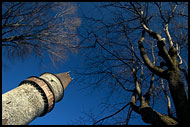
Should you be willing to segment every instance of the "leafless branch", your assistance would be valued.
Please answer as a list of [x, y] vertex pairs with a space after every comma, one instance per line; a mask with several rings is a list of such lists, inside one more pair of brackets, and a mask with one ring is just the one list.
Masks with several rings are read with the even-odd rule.
[[140, 38], [138, 44], [139, 42], [139, 47], [141, 55], [145, 63], [150, 70], [151, 71], [156, 74], [162, 77], [162, 72], [163, 74], [164, 70], [160, 68], [153, 65], [148, 56], [144, 48], [143, 43], [144, 38], [145, 34], [145, 31], [142, 32], [142, 37]]
[[[78, 27], [81, 23], [80, 19], [77, 16], [75, 12], [77, 7], [74, 4], [62, 2], [61, 3], [51, 2], [53, 3], [47, 2], [3, 2], [2, 7], [3, 7], [2, 22], [2, 35], [3, 48], [5, 48], [6, 54], [10, 56], [7, 57], [13, 58], [20, 57], [24, 58], [26, 54], [27, 56], [34, 54], [38, 56], [44, 53], [44, 50], [48, 55], [48, 52], [52, 56], [52, 62], [58, 62], [64, 60], [67, 51], [76, 51], [72, 48], [77, 44], [79, 40], [77, 36], [76, 31]], [[22, 49], [26, 48], [31, 51], [23, 53]], [[14, 44], [17, 48], [13, 47]], [[51, 14], [49, 13], [51, 10]]]
[[168, 114], [170, 117], [174, 117], [173, 116], [171, 108], [171, 103], [170, 98], [167, 93], [165, 86], [164, 88], [164, 83], [162, 78], [161, 81], [161, 86], [165, 96], [167, 98], [168, 108]]
[[95, 125], [101, 121], [102, 121], [111, 117], [112, 117], [120, 112], [126, 108], [130, 103], [127, 104], [122, 107], [122, 108], [110, 115], [99, 120], [94, 123], [93, 125]]
[[130, 68], [132, 69], [131, 66], [122, 59], [108, 50], [96, 39], [96, 43], [97, 43], [106, 51], [112, 55], [125, 64]]
[[132, 112], [133, 111], [131, 107], [129, 107], [129, 108], [126, 121], [126, 125], [128, 125]]
[[112, 77], [116, 79], [116, 80], [123, 89], [128, 92], [133, 92], [135, 90], [130, 90], [125, 87], [124, 86], [119, 80], [116, 76], [115, 74], [111, 73], [110, 73]]

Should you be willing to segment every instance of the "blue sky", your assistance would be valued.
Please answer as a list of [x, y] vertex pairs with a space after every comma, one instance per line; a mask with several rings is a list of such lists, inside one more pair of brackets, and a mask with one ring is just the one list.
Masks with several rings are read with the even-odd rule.
[[[107, 94], [108, 96], [109, 91], [104, 91], [104, 89], [100, 90], [93, 91], [93, 89], [89, 88], [81, 89], [88, 84], [79, 83], [80, 80], [77, 80], [77, 76], [73, 72], [79, 68], [84, 67], [84, 59], [80, 52], [77, 54], [68, 54], [68, 59], [63, 63], [57, 64], [57, 68], [53, 67], [50, 63], [50, 61], [47, 56], [45, 56], [43, 64], [40, 64], [40, 60], [32, 56], [24, 61], [16, 60], [12, 63], [8, 63], [8, 67], [2, 66], [2, 93], [4, 93], [11, 90], [18, 86], [20, 82], [31, 76], [38, 76], [45, 72], [49, 72], [54, 74], [59, 73], [71, 71], [70, 76], [74, 78], [65, 90], [63, 99], [60, 102], [56, 103], [54, 109], [49, 113], [42, 117], [39, 117], [30, 123], [30, 125], [62, 125], [75, 124], [79, 123], [78, 121], [82, 117], [86, 119], [84, 112], [89, 112], [95, 113], [95, 116], [98, 116], [97, 120], [111, 114], [116, 111], [112, 110], [106, 111], [101, 116], [102, 107], [103, 106], [99, 104], [104, 101]], [[82, 8], [84, 12], [88, 12], [89, 16], [91, 11], [93, 11], [92, 6], [93, 3], [85, 2], [79, 4], [81, 8]], [[128, 124], [144, 124], [139, 115], [139, 117], [130, 120]], [[113, 101], [119, 101], [118, 96], [112, 97]], [[6, 64], [9, 61], [2, 55], [3, 60]], [[120, 113], [121, 116], [128, 117], [124, 114]], [[86, 120], [86, 124], [93, 124], [91, 123]], [[134, 111], [132, 116], [136, 117]], [[125, 109], [128, 110], [128, 108]]]
[[[49, 60], [47, 56], [43, 59], [44, 63], [41, 64], [39, 59], [32, 56], [22, 61], [15, 59], [14, 62], [10, 63], [9, 62], [6, 57], [4, 57], [2, 53], [2, 57], [3, 61], [9, 65], [7, 66], [2, 66], [2, 93], [4, 93], [11, 90], [18, 86], [20, 82], [31, 76], [41, 76], [39, 75], [45, 72], [50, 72], [54, 74], [58, 73], [71, 71], [70, 75], [74, 79], [68, 86], [65, 91], [64, 97], [61, 102], [56, 103], [54, 109], [49, 113], [42, 117], [39, 117], [30, 123], [30, 125], [61, 125], [76, 124], [80, 123], [76, 121], [80, 120], [80, 118], [85, 116], [83, 112], [94, 112], [97, 116], [100, 110], [101, 110], [101, 106], [99, 105], [102, 101], [103, 97], [108, 93], [102, 91], [94, 92], [90, 88], [82, 89], [83, 88], [75, 79], [76, 78], [74, 74], [73, 73], [77, 67], [83, 67], [83, 59], [81, 55], [79, 54], [69, 54], [68, 58], [65, 62], [64, 64], [58, 64], [56, 68], [51, 65]], [[84, 2], [85, 3], [80, 3], [81, 8], [83, 8], [87, 13], [92, 7], [92, 3], [88, 3]], [[136, 124], [142, 124], [142, 120], [140, 118], [138, 121], [133, 121], [132, 119], [132, 124], [134, 124], [133, 122]], [[108, 112], [101, 116], [100, 113], [98, 118], [106, 117], [104, 116], [109, 115], [113, 112]], [[86, 124], [92, 124], [87, 121], [86, 120]]]
[[[103, 96], [105, 96], [106, 92], [105, 93], [101, 91], [99, 92], [92, 92], [92, 89], [82, 89], [82, 86], [79, 86], [79, 83], [74, 79], [68, 86], [65, 91], [63, 99], [60, 102], [56, 103], [54, 109], [49, 113], [42, 117], [39, 117], [30, 123], [29, 125], [64, 125], [77, 124], [80, 117], [86, 116], [82, 113], [84, 112], [88, 112], [90, 111], [94, 113], [99, 113], [99, 110], [101, 110], [100, 104], [102, 101]], [[81, 67], [82, 65], [81, 59], [82, 59], [80, 55], [70, 55], [68, 59], [64, 64], [60, 64], [56, 69], [51, 65], [39, 65], [39, 60], [34, 58], [34, 57], [28, 59], [23, 62], [15, 60], [14, 64], [13, 64], [8, 67], [10, 68], [3, 68], [2, 71], [2, 93], [4, 93], [18, 86], [20, 82], [31, 76], [41, 76], [39, 75], [45, 72], [50, 72], [55, 74], [58, 73], [64, 72], [71, 71], [71, 78], [75, 78], [74, 74], [72, 74], [72, 70], [73, 72], [77, 67]], [[136, 124], [141, 123], [140, 121], [137, 121]], [[6, 57], [2, 59], [6, 61]], [[106, 114], [108, 115], [112, 113], [112, 112], [108, 113]], [[92, 123], [86, 122], [86, 124], [90, 124]], [[133, 119], [132, 122], [134, 122]], [[48, 64], [48, 59], [47, 62]]]
[[[60, 102], [56, 103], [54, 109], [49, 113], [42, 117], [39, 117], [30, 123], [29, 125], [65, 125], [76, 124], [80, 117], [84, 117], [83, 111], [86, 112], [90, 111], [96, 113], [100, 113], [97, 111], [101, 110], [99, 105], [102, 101], [103, 96], [105, 96], [105, 93], [101, 91], [99, 92], [95, 92], [91, 93], [92, 89], [81, 89], [82, 87], [74, 79], [68, 86], [65, 91], [63, 99]], [[58, 73], [64, 72], [71, 71], [71, 78], [75, 78], [72, 74], [72, 70], [77, 67], [81, 65], [79, 57], [81, 56], [77, 55], [71, 55], [67, 61], [67, 62], [63, 64], [58, 66], [58, 69], [54, 69], [53, 67], [44, 65], [46, 66], [45, 67], [39, 66], [38, 60], [34, 59], [36, 58], [31, 58], [23, 62], [17, 61], [7, 69], [5, 68], [2, 69], [2, 93], [4, 93], [12, 89], [13, 89], [19, 85], [19, 83], [30, 76], [41, 76], [39, 75], [45, 72], [50, 72], [55, 74]], [[131, 122], [135, 122], [137, 124], [142, 122], [140, 118], [139, 120], [141, 121], [136, 121], [132, 120]], [[108, 115], [112, 113], [112, 112], [108, 113], [106, 114]], [[86, 122], [86, 124], [90, 124], [92, 123]], [[5, 60], [6, 62], [6, 59], [2, 59]]]

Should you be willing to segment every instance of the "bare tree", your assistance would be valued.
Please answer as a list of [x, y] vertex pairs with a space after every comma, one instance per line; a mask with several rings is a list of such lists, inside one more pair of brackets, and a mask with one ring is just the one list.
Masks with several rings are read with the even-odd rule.
[[77, 29], [81, 23], [80, 19], [77, 15], [76, 11], [78, 7], [72, 3], [66, 2], [2, 2], [2, 41], [3, 55], [6, 55], [10, 60], [16, 58], [20, 58], [24, 59], [32, 54], [36, 55], [42, 58], [47, 53], [53, 64], [58, 61], [63, 60], [66, 56], [66, 51], [75, 51], [71, 48], [78, 43], [78, 38], [76, 34]]
[[[102, 87], [106, 89], [112, 89], [108, 97], [112, 99], [112, 103], [124, 104], [115, 108], [111, 107], [114, 110], [112, 114], [103, 118], [98, 119], [92, 124], [119, 124], [123, 123], [128, 124], [132, 113], [136, 113], [139, 114], [144, 122], [153, 125], [185, 125], [188, 121], [188, 103], [187, 90], [189, 82], [188, 78], [187, 55], [188, 50], [187, 43], [188, 42], [187, 13], [188, 8], [186, 3], [165, 3], [157, 2], [159, 3], [138, 2], [134, 3], [130, 2], [111, 2], [107, 3], [97, 3], [94, 10], [97, 9], [95, 12], [96, 16], [93, 17], [84, 13], [84, 19], [86, 20], [84, 28], [80, 35], [83, 39], [80, 43], [79, 47], [86, 55], [86, 65], [85, 72], [81, 71], [77, 72], [87, 79], [88, 85], [91, 78], [93, 88]], [[120, 96], [120, 102], [114, 102], [111, 96]], [[117, 115], [122, 112], [125, 114], [121, 120]], [[109, 123], [104, 122], [109, 119], [113, 121]]]

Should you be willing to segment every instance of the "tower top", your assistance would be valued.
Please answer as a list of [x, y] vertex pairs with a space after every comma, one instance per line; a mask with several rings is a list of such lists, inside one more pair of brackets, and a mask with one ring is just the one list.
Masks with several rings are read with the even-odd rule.
[[61, 82], [64, 88], [64, 91], [68, 85], [71, 81], [71, 76], [70, 78], [69, 72], [64, 72], [66, 73], [61, 73], [55, 74], [59, 79]]

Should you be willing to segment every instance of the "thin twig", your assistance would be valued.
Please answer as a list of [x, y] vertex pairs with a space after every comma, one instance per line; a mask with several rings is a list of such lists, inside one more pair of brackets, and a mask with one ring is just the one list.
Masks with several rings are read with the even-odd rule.
[[114, 113], [108, 116], [101, 119], [97, 121], [92, 125], [94, 125], [100, 122], [101, 121], [102, 121], [111, 117], [112, 117], [120, 112], [127, 107], [130, 103], [129, 103], [125, 105], [120, 109]]

